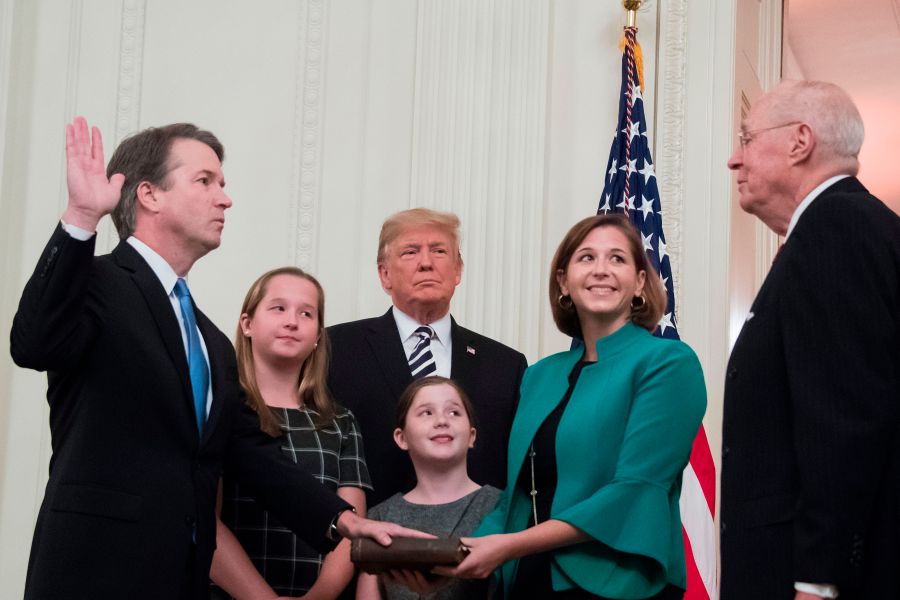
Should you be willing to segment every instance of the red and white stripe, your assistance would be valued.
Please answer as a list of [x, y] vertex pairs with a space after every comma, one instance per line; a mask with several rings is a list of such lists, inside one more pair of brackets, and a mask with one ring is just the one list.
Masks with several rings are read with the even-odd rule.
[[680, 505], [687, 564], [688, 588], [683, 600], [718, 600], [716, 540], [714, 519], [715, 511], [715, 468], [704, 428], [702, 424], [693, 444], [689, 464], [684, 471]]

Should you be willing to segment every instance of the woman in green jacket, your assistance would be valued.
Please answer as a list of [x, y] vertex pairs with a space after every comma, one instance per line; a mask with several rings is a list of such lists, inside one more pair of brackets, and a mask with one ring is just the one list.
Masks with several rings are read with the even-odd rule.
[[547, 357], [526, 370], [521, 387], [521, 398], [510, 436], [507, 473], [509, 483], [494, 512], [488, 515], [473, 538], [463, 539], [472, 552], [455, 570], [443, 572], [461, 577], [487, 577], [498, 568], [504, 598], [597, 598], [670, 600], [682, 597], [687, 583], [679, 505], [682, 475], [707, 404], [702, 369], [693, 351], [683, 343], [651, 336], [667, 304], [664, 290], [644, 251], [638, 232], [621, 214], [585, 218], [570, 230], [558, 248], [551, 266], [550, 295], [554, 321], [563, 333], [584, 340], [584, 346]]

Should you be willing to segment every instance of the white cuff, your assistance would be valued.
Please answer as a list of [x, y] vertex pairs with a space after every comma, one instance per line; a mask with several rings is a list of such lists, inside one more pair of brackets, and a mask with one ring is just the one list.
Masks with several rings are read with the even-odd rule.
[[66, 221], [60, 220], [63, 230], [65, 231], [73, 238], [80, 241], [86, 241], [95, 235], [95, 233], [65, 222]]
[[836, 585], [826, 584], [816, 584], [801, 582], [795, 582], [794, 589], [799, 592], [803, 592], [818, 595], [824, 598], [834, 599], [838, 597], [838, 589]]

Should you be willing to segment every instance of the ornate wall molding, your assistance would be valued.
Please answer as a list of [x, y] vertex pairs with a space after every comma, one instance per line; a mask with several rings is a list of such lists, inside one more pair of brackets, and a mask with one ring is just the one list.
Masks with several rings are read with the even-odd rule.
[[3, 189], [5, 158], [5, 151], [7, 136], [7, 122], [10, 84], [13, 38], [13, 0], [0, 0], [0, 89], [5, 90], [0, 96], [0, 190]]
[[295, 102], [291, 196], [292, 200], [292, 225], [290, 235], [290, 247], [294, 249], [294, 262], [302, 268], [309, 269], [314, 263], [314, 233], [316, 229], [316, 208], [321, 196], [321, 168], [323, 137], [324, 97], [323, 84], [325, 68], [324, 43], [328, 5], [327, 0], [309, 0], [301, 5], [299, 12]]
[[660, 3], [659, 22], [659, 42], [657, 48], [657, 139], [656, 171], [661, 198], [664, 208], [662, 217], [674, 280], [677, 313], [681, 294], [683, 263], [682, 223], [684, 218], [684, 169], [686, 77], [687, 0], [673, 0]]
[[[780, 82], [782, 69], [781, 51], [783, 24], [782, 19], [782, 0], [763, 0], [760, 5], [759, 16], [759, 25], [760, 39], [757, 70], [761, 86], [766, 90], [770, 90]], [[756, 232], [756, 289], [760, 288], [771, 267], [781, 241], [778, 235], [757, 219], [755, 224]]]
[[542, 224], [545, 196], [545, 140], [552, 17], [552, 1], [540, 0], [523, 7], [519, 0], [428, 0], [418, 4], [418, 13], [410, 204], [452, 211], [461, 216], [463, 233], [462, 248], [466, 263], [464, 281], [454, 300], [454, 314], [466, 325], [536, 356], [539, 348], [539, 316], [544, 307], [540, 279]]
[[[83, 6], [83, 0], [73, 0], [69, 4], [69, 14], [67, 44], [68, 48], [66, 60], [65, 85], [63, 105], [64, 109], [63, 118], [63, 123], [69, 123], [75, 113], [79, 76]], [[66, 206], [68, 191], [64, 175], [60, 180], [58, 195], [58, 207], [60, 211]], [[65, 151], [63, 147], [60, 151], [62, 158], [60, 164], [65, 165]]]
[[121, 21], [119, 68], [118, 77], [115, 128], [115, 141], [116, 145], [125, 137], [137, 131], [140, 123], [140, 108], [146, 5], [146, 0], [123, 0]]
[[[140, 123], [141, 93], [146, 6], [146, 0], [124, 0], [122, 2], [116, 106], [113, 144], [106, 144], [108, 154], [107, 159], [122, 140], [138, 130]], [[107, 249], [111, 250], [119, 241], [118, 235], [114, 227], [109, 223], [106, 235]]]

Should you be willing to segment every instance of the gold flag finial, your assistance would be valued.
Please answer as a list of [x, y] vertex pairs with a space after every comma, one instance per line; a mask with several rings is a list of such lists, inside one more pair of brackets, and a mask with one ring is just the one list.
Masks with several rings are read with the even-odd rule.
[[637, 12], [641, 7], [643, 0], [622, 0], [622, 4], [626, 11], [626, 27], [636, 27]]

